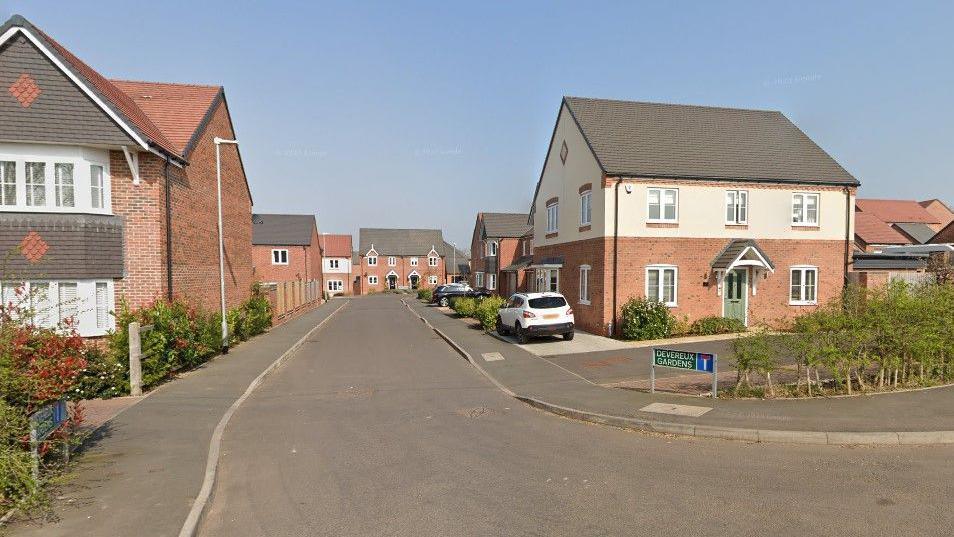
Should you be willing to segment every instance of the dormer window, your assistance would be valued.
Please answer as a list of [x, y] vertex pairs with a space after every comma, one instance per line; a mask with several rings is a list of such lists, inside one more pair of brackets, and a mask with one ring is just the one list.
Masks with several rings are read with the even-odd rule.
[[367, 257], [367, 262], [368, 266], [377, 266], [377, 256], [375, 255], [370, 255], [370, 253]]

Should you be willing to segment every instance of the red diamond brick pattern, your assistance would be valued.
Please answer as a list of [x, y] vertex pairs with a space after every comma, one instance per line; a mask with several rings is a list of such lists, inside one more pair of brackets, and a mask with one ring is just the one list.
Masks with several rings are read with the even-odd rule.
[[29, 108], [42, 92], [39, 87], [31, 76], [27, 74], [23, 74], [9, 87], [9, 91], [23, 108]]
[[38, 263], [48, 250], [49, 246], [37, 232], [31, 230], [23, 239], [20, 244], [20, 250], [22, 255], [31, 263]]

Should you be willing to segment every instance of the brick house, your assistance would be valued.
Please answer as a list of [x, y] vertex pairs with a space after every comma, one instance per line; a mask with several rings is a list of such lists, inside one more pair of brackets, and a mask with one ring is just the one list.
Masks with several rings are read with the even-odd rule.
[[954, 219], [954, 213], [941, 201], [933, 199], [920, 202], [911, 200], [864, 199], [858, 198], [855, 205], [855, 245], [858, 250], [865, 252], [878, 252], [888, 247], [924, 244], [930, 242], [936, 234]]
[[358, 263], [353, 269], [355, 280], [355, 293], [361, 295], [392, 289], [416, 289], [421, 286], [432, 287], [447, 281], [443, 235], [440, 230], [422, 229], [395, 229], [361, 228], [359, 232]]
[[859, 182], [779, 112], [632, 102], [566, 97], [562, 102], [532, 205], [534, 288], [558, 291], [568, 296], [580, 328], [597, 333], [612, 333], [621, 308], [631, 297], [649, 297], [666, 303], [675, 315], [691, 320], [706, 316], [736, 317], [748, 324], [770, 322], [815, 309], [819, 304], [838, 296], [847, 278], [853, 230], [854, 197]]
[[329, 296], [342, 295], [351, 295], [353, 290], [352, 279], [352, 236], [340, 234], [323, 234], [318, 237], [322, 248], [322, 275], [324, 292]]
[[[115, 326], [110, 313], [123, 298], [135, 307], [158, 298], [180, 296], [200, 308], [219, 303], [219, 258], [217, 232], [216, 168], [214, 136], [233, 140], [235, 134], [222, 87], [108, 80], [22, 17], [14, 15], [0, 27], [0, 245], [5, 254], [3, 294], [7, 304], [16, 287], [25, 288], [43, 322], [73, 317], [82, 336], [100, 336]], [[227, 144], [221, 148], [223, 225], [227, 305], [234, 306], [247, 298], [252, 281], [251, 224], [251, 197], [238, 148]]]
[[322, 256], [316, 219], [313, 215], [261, 214], [252, 214], [252, 241], [254, 276], [256, 280], [267, 283], [276, 283], [296, 280], [306, 282], [321, 280]]
[[447, 266], [446, 275], [446, 283], [467, 282], [471, 275], [469, 254], [457, 248], [452, 244], [444, 241], [444, 258]]
[[477, 214], [471, 242], [471, 262], [472, 268], [471, 285], [477, 288], [485, 288], [502, 296], [508, 296], [516, 291], [523, 282], [522, 271], [514, 270], [514, 262], [527, 255], [523, 238], [530, 230], [527, 213], [482, 213]]

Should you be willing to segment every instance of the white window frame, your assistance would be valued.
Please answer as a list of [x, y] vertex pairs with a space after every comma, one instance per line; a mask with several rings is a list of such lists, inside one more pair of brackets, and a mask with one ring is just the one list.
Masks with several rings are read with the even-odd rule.
[[387, 262], [389, 267], [393, 267], [396, 266], [396, 257], [392, 256], [388, 256]]
[[437, 256], [429, 256], [428, 259], [428, 266], [433, 267], [437, 267], [439, 264], [439, 259], [441, 259]]
[[497, 290], [497, 273], [490, 273], [486, 273], [487, 285], [488, 290]]
[[[106, 197], [105, 185], [106, 181], [106, 172], [105, 167], [97, 163], [89, 163], [90, 183], [90, 192], [91, 208], [96, 209], [104, 209], [105, 205]], [[94, 174], [93, 172], [94, 168], [98, 168], [100, 172], [99, 184], [94, 184], [93, 178]]]
[[[747, 190], [730, 189], [725, 191], [725, 202], [724, 211], [725, 223], [728, 225], [748, 225], [747, 217], [749, 213], [749, 209], [748, 205], [749, 197]], [[733, 218], [729, 219], [729, 211], [731, 205]], [[732, 196], [733, 200], [730, 204], [730, 196]]]
[[[678, 301], [679, 275], [678, 267], [674, 265], [662, 264], [655, 264], [646, 266], [645, 273], [644, 296], [649, 299], [654, 299], [669, 307], [678, 307]], [[664, 301], [664, 283], [665, 271], [673, 270], [673, 300], [669, 302]], [[651, 272], [658, 272], [658, 292], [656, 296], [650, 295], [649, 282], [649, 276]]]
[[[94, 280], [62, 280], [4, 281], [0, 288], [10, 285], [22, 286], [23, 296], [22, 307], [36, 308], [34, 301], [34, 286], [46, 286], [47, 297], [42, 305], [46, 310], [41, 313], [33, 312], [35, 321], [40, 326], [55, 328], [66, 317], [71, 317], [76, 321], [72, 326], [80, 336], [87, 337], [103, 336], [115, 328], [115, 317], [110, 313], [115, 311], [114, 283], [112, 280], [96, 279]], [[66, 305], [59, 299], [68, 284], [76, 287], [76, 298]], [[97, 286], [105, 286], [102, 302], [97, 301]], [[4, 308], [9, 297], [3, 294]], [[102, 324], [98, 318], [98, 313], [103, 313]], [[15, 305], [19, 301], [14, 300]]]
[[[110, 171], [108, 164], [108, 155], [106, 151], [87, 147], [55, 146], [32, 144], [8, 144], [0, 142], [0, 162], [12, 162], [14, 174], [10, 182], [3, 176], [3, 183], [15, 185], [15, 200], [0, 199], [0, 211], [42, 213], [112, 214], [111, 203]], [[27, 205], [26, 170], [27, 163], [42, 163], [44, 168], [42, 183], [44, 194], [44, 203]], [[72, 206], [57, 204], [57, 193], [62, 197], [63, 185], [57, 180], [56, 165], [65, 165], [72, 166], [72, 179], [73, 201]], [[92, 178], [92, 170], [95, 165], [102, 170], [102, 187], [93, 189]], [[94, 198], [97, 195], [101, 196], [96, 202], [94, 207]]]
[[[817, 266], [807, 265], [796, 265], [790, 267], [790, 276], [788, 292], [789, 300], [789, 304], [795, 306], [818, 305], [819, 275], [819, 271]], [[806, 273], [814, 273], [814, 296], [811, 300], [806, 298]], [[794, 281], [794, 273], [800, 273], [799, 299], [792, 299], [792, 289]]]
[[328, 268], [331, 269], [340, 269], [340, 259], [328, 259]]
[[[668, 187], [652, 187], [647, 189], [646, 200], [646, 217], [648, 223], [678, 223], [679, 217], [679, 189]], [[668, 192], [672, 192], [674, 200], [674, 218], [666, 218], [665, 211], [666, 205], [665, 196]], [[651, 218], [650, 211], [653, 204], [651, 202], [651, 196], [654, 191], [658, 194], [659, 204], [659, 218]]]
[[371, 285], [378, 285], [378, 276], [376, 275], [369, 275], [368, 278], [368, 284]]
[[375, 255], [368, 255], [366, 259], [367, 259], [367, 265], [370, 266], [377, 266], [377, 256]]
[[413, 267], [417, 267], [418, 265], [418, 258], [416, 257], [411, 257], [409, 261], [409, 265]]
[[592, 209], [591, 205], [592, 199], [592, 190], [586, 190], [580, 194], [580, 226], [592, 225]]
[[[818, 227], [820, 220], [820, 193], [816, 192], [796, 192], [792, 194], [791, 221], [792, 226], [803, 227]], [[808, 219], [808, 200], [813, 197], [815, 201], [815, 220], [813, 222]], [[802, 208], [801, 220], [796, 220], [796, 209], [799, 205], [799, 201]]]
[[282, 249], [276, 248], [271, 250], [271, 257], [272, 265], [279, 265], [284, 266], [289, 264], [289, 249]]
[[328, 279], [326, 283], [326, 289], [330, 292], [344, 291], [344, 284], [343, 280], [332, 280]]
[[589, 274], [591, 270], [591, 265], [581, 265], [579, 268], [579, 298], [578, 303], [586, 305], [591, 305], [591, 300], [589, 282]]
[[559, 201], [546, 205], [546, 233], [549, 234], [558, 232], [559, 228]]
[[[16, 207], [18, 203], [18, 196], [20, 189], [17, 180], [17, 164], [15, 160], [9, 159], [0, 159], [0, 206], [11, 207]], [[8, 186], [13, 188], [12, 197], [6, 196]]]
[[486, 249], [486, 257], [496, 257], [498, 254], [498, 244], [495, 240], [487, 241], [485, 251]]
[[482, 272], [476, 272], [475, 275], [475, 285], [478, 289], [483, 287], [484, 279], [484, 273]]
[[428, 278], [428, 284], [432, 285], [436, 285], [438, 282], [438, 277], [435, 275], [429, 275]]
[[[54, 205], [57, 209], [66, 208], [75, 208], [76, 204], [76, 166], [71, 162], [56, 162], [54, 166]], [[64, 180], [60, 170], [69, 170], [69, 181], [68, 185]], [[66, 198], [65, 194], [68, 189], [72, 198], [68, 206], [65, 202]]]

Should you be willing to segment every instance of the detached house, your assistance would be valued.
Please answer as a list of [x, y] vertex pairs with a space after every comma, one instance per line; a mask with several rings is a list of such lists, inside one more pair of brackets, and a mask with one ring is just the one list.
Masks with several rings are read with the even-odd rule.
[[313, 215], [253, 214], [252, 219], [253, 234], [252, 239], [254, 272], [256, 280], [268, 283], [274, 283], [299, 280], [303, 282], [320, 281], [322, 272], [322, 256], [316, 220]]
[[458, 249], [453, 244], [444, 241], [444, 258], [447, 266], [446, 275], [446, 283], [451, 283], [466, 282], [471, 273], [470, 268], [470, 260], [468, 254]]
[[[42, 324], [70, 317], [82, 336], [100, 336], [115, 326], [111, 312], [122, 299], [135, 307], [158, 298], [180, 296], [199, 307], [215, 304], [220, 300], [215, 138], [234, 139], [235, 133], [222, 87], [108, 80], [23, 17], [14, 16], [0, 26], [0, 247], [3, 251], [2, 286], [4, 303], [9, 303], [17, 288], [25, 289]], [[221, 146], [223, 223], [226, 302], [231, 308], [247, 298], [252, 281], [251, 198], [239, 151], [235, 145]]]
[[352, 235], [330, 234], [322, 234], [319, 238], [323, 256], [322, 269], [325, 293], [329, 296], [352, 294]]
[[354, 269], [356, 280], [356, 294], [365, 294], [396, 289], [416, 289], [422, 286], [433, 287], [447, 281], [443, 235], [440, 230], [418, 229], [389, 229], [361, 228], [359, 234], [359, 263]]
[[663, 302], [677, 315], [695, 319], [706, 316], [732, 316], [749, 324], [798, 315], [838, 296], [847, 278], [853, 231], [854, 198], [859, 182], [779, 112], [564, 97], [531, 207], [535, 288], [565, 293], [581, 328], [598, 333], [613, 333], [622, 306], [632, 297], [646, 297]]
[[529, 253], [523, 237], [532, 229], [528, 222], [529, 215], [525, 213], [478, 213], [473, 232], [471, 245], [472, 259], [472, 285], [478, 288], [485, 288], [503, 296], [508, 296], [518, 290], [525, 282], [521, 271], [513, 269], [514, 262], [522, 258], [529, 259]]

